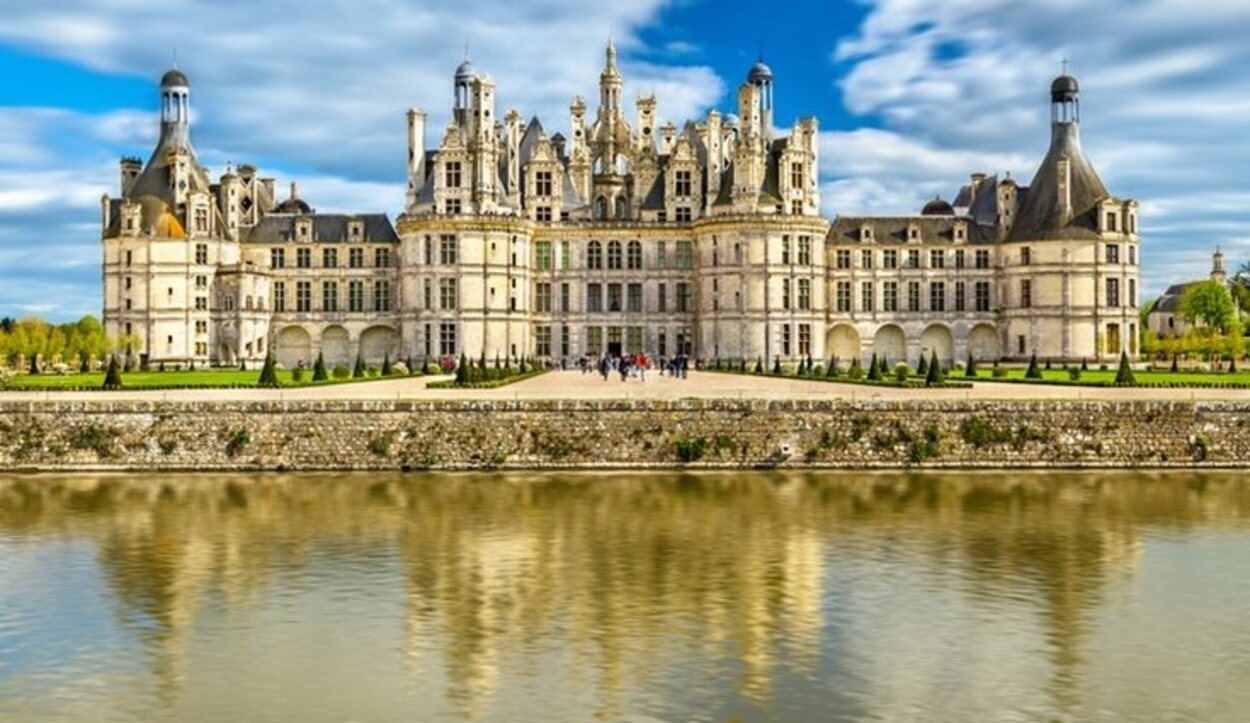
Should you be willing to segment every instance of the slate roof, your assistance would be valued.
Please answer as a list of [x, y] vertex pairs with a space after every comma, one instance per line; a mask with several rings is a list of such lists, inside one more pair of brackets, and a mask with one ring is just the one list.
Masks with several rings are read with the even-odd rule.
[[984, 245], [993, 244], [997, 241], [992, 229], [984, 229], [974, 224], [966, 223], [967, 219], [956, 216], [917, 216], [840, 216], [833, 223], [827, 237], [828, 242], [839, 244], [849, 244], [860, 243], [860, 227], [868, 224], [873, 230], [875, 243], [893, 243], [904, 244], [908, 242], [908, 228], [914, 225], [919, 229], [922, 242], [954, 241], [954, 228], [957, 222], [965, 222], [967, 230], [967, 244], [972, 245]]
[[[1111, 196], [1081, 149], [1078, 124], [1072, 123], [1060, 123], [1052, 126], [1052, 143], [1021, 203], [1008, 240], [1086, 239], [1096, 240], [1099, 236], [1097, 230], [1096, 205]], [[1059, 161], [1065, 158], [1070, 162], [1071, 171], [1070, 192], [1071, 204], [1069, 216], [1065, 217], [1058, 204], [1058, 173]]]
[[348, 242], [348, 221], [359, 220], [364, 224], [362, 242], [384, 242], [399, 243], [399, 238], [385, 213], [356, 214], [330, 214], [326, 213], [302, 214], [270, 213], [246, 232], [243, 241], [255, 243], [272, 243], [294, 240], [296, 218], [307, 218], [313, 220], [312, 242]]

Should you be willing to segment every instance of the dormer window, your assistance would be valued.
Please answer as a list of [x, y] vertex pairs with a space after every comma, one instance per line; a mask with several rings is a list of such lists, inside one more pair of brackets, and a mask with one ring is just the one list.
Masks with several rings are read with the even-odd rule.
[[535, 196], [548, 197], [553, 195], [553, 175], [551, 171], [535, 171]]
[[920, 231], [918, 227], [914, 225], [910, 225], [908, 228], [908, 240], [914, 242], [920, 240]]
[[445, 187], [455, 189], [460, 188], [462, 179], [460, 162], [456, 161], [446, 162], [445, 171]]
[[674, 172], [674, 195], [683, 198], [692, 196], [692, 173], [688, 170], [680, 170]]
[[349, 230], [349, 236], [351, 240], [356, 241], [360, 240], [363, 234], [363, 224], [359, 221], [351, 221], [348, 226]]
[[1117, 232], [1117, 213], [1113, 211], [1106, 212], [1106, 231], [1114, 233]]
[[957, 243], [966, 241], [966, 226], [962, 224], [956, 224], [953, 230], [954, 239]]
[[871, 242], [873, 239], [873, 231], [871, 227], [867, 226], [863, 226], [860, 230], [860, 240], [863, 242]]

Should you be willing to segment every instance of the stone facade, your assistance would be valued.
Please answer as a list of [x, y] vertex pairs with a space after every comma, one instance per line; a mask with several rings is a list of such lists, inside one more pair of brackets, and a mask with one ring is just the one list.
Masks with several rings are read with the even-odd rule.
[[1138, 204], [1111, 196], [1080, 149], [1078, 84], [1065, 74], [1052, 85], [1052, 144], [1030, 187], [976, 173], [951, 204], [937, 200], [915, 216], [822, 217], [818, 178], [819, 129], [815, 118], [801, 118], [784, 131], [773, 124], [774, 73], [758, 62], [738, 90], [736, 113], [712, 112], [680, 127], [659, 121], [657, 98], [641, 97], [627, 119], [615, 48], [608, 44], [594, 118], [580, 96], [569, 105], [569, 138], [513, 111], [496, 116], [494, 82], [467, 61], [455, 71], [450, 119], [435, 146], [427, 149], [427, 113], [408, 111], [407, 201], [394, 226], [384, 213], [317, 214], [293, 187], [284, 202], [253, 166], [231, 168], [214, 184], [190, 145], [189, 82], [177, 69], [162, 78], [161, 140], [148, 163], [123, 159], [120, 199], [103, 198], [104, 316], [107, 333], [123, 336], [154, 363], [255, 366], [271, 351], [288, 367], [322, 353], [332, 365], [361, 355], [374, 364], [384, 357], [531, 356], [552, 360], [623, 353], [764, 361], [879, 356], [912, 363], [935, 352], [947, 363], [967, 357], [1113, 360], [1123, 351], [1137, 356]]
[[934, 467], [1245, 467], [1250, 463], [1250, 403], [1094, 402], [1019, 403], [978, 401], [932, 402], [695, 401], [599, 402], [324, 402], [274, 403], [0, 402], [0, 470], [140, 469], [145, 470], [275, 470], [552, 468], [795, 467], [865, 468]]

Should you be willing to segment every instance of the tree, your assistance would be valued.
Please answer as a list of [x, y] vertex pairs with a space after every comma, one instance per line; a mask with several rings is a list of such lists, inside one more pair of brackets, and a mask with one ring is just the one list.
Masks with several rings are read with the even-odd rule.
[[874, 352], [871, 359], [867, 377], [868, 381], [881, 381], [881, 376], [880, 367], [878, 361], [878, 355]]
[[1178, 373], [1178, 357], [1175, 353], [1172, 356], [1170, 372], [1173, 373]]
[[1041, 370], [1039, 369], [1036, 354], [1034, 352], [1031, 357], [1030, 362], [1025, 374], [1025, 378], [1033, 380], [1042, 379], [1043, 377]]
[[271, 352], [266, 357], [258, 381], [258, 386], [270, 388], [276, 388], [281, 386], [276, 373], [276, 363]]
[[764, 371], [764, 366], [762, 361], [762, 357], [758, 357], [757, 362], [754, 368], [754, 373], [763, 375]]
[[1190, 285], [1181, 296], [1179, 308], [1182, 318], [1191, 325], [1200, 325], [1220, 334], [1226, 334], [1239, 329], [1236, 306], [1226, 287], [1214, 279]]
[[[389, 357], [389, 351], [384, 356], [384, 360], [381, 369], [381, 376], [391, 376], [393, 372], [392, 366]], [[485, 363], [483, 358], [483, 367]]]
[[329, 377], [327, 368], [325, 362], [323, 353], [319, 352], [314, 365], [312, 381], [316, 382], [321, 381], [326, 381]]
[[975, 357], [969, 352], [967, 365], [965, 371], [965, 377], [970, 378], [977, 378], [977, 373]]
[[111, 355], [110, 360], [102, 387], [104, 390], [117, 390], [123, 387], [120, 367], [116, 355]]
[[458, 386], [466, 386], [469, 382], [469, 373], [467, 356], [462, 352], [459, 364], [456, 369], [455, 374], [455, 384]]
[[929, 368], [929, 363], [927, 358], [921, 353], [916, 372], [918, 376], [927, 377]]
[[779, 356], [775, 360], [772, 373], [775, 375], [782, 375], [782, 368]]
[[1122, 351], [1118, 369], [1115, 380], [1115, 385], [1132, 386], [1136, 384], [1135, 377], [1129, 362], [1126, 351]]
[[840, 371], [838, 367], [838, 359], [834, 357], [830, 359], [828, 366], [825, 368], [825, 374], [826, 378], [835, 378], [839, 375]]
[[943, 378], [941, 365], [936, 355], [936, 351], [933, 351], [929, 364], [925, 381], [926, 387], [941, 386]]
[[352, 378], [357, 379], [365, 377], [367, 369], [362, 355], [358, 352], [353, 370]]

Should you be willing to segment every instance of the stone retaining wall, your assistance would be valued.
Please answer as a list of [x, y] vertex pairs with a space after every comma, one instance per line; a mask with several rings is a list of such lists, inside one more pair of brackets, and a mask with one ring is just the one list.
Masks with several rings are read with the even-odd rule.
[[0, 402], [0, 470], [241, 470], [728, 467], [766, 466], [863, 468], [936, 467], [1250, 467], [1250, 404], [1209, 402], [862, 402], [733, 400], [683, 401], [461, 401], [189, 403], [133, 402]]

